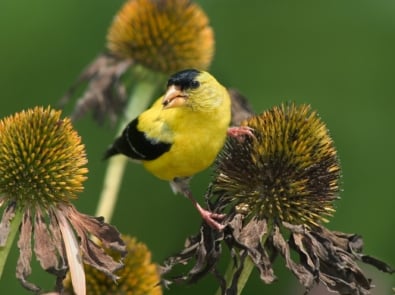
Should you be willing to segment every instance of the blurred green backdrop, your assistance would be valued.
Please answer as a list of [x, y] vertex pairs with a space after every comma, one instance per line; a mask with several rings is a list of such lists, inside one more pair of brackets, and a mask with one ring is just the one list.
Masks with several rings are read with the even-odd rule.
[[[311, 104], [319, 113], [329, 128], [337, 146], [343, 169], [342, 199], [337, 202], [337, 212], [329, 225], [332, 229], [362, 234], [365, 240], [365, 251], [395, 265], [395, 214], [395, 193], [394, 178], [395, 156], [394, 115], [395, 99], [395, 2], [390, 0], [339, 0], [323, 1], [260, 0], [252, 1], [222, 0], [199, 0], [200, 4], [208, 14], [216, 34], [216, 54], [211, 70], [223, 84], [237, 88], [249, 98], [257, 113], [283, 101]], [[54, 105], [81, 71], [104, 47], [107, 28], [123, 1], [74, 0], [64, 1], [36, 0], [0, 1], [0, 82], [1, 88], [0, 117], [37, 105]], [[181, 248], [186, 237], [196, 232], [200, 221], [190, 202], [180, 196], [174, 196], [167, 184], [154, 178], [137, 165], [129, 164], [115, 215], [112, 222], [123, 232], [133, 234], [150, 247], [153, 253], [153, 260], [159, 262]], [[113, 138], [115, 130], [107, 124], [102, 127], [97, 126], [89, 116], [75, 124], [87, 148], [90, 172], [85, 191], [75, 203], [80, 211], [94, 215], [106, 165], [101, 160], [102, 153]], [[302, 294], [291, 274], [285, 270], [281, 261], [275, 265], [279, 281], [269, 286], [260, 282], [255, 272], [243, 294]], [[16, 248], [7, 262], [6, 272], [0, 283], [0, 294], [28, 294], [15, 279]], [[210, 277], [193, 286], [173, 286], [164, 294], [213, 294], [216, 289], [216, 281]], [[377, 286], [373, 294], [390, 294], [390, 286], [395, 284], [394, 277], [365, 268]], [[191, 185], [196, 195], [203, 193], [210, 178], [209, 171], [195, 177]], [[48, 288], [53, 284], [52, 278], [36, 267], [30, 279]], [[64, 114], [70, 112], [71, 104]]]

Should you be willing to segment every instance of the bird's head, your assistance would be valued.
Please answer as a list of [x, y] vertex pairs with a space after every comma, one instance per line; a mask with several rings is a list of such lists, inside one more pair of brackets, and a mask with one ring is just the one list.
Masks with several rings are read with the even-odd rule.
[[187, 69], [173, 74], [169, 79], [167, 85], [167, 91], [163, 97], [162, 104], [165, 109], [181, 107], [188, 107], [196, 111], [196, 110], [209, 111], [218, 107], [222, 103], [226, 96], [227, 91], [214, 77], [207, 72], [194, 69]]

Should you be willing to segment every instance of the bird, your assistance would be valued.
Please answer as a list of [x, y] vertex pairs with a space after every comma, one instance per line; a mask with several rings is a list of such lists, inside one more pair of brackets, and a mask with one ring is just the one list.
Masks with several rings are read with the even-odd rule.
[[230, 126], [231, 116], [231, 100], [227, 90], [209, 72], [195, 69], [187, 69], [177, 72], [169, 77], [164, 95], [157, 99], [152, 106], [143, 112], [126, 125], [122, 132], [107, 149], [104, 155], [105, 160], [120, 153], [134, 161], [141, 162], [145, 169], [158, 178], [169, 182], [174, 193], [179, 193], [190, 199], [204, 221], [211, 227], [221, 231], [225, 227], [220, 222], [225, 215], [211, 212], [200, 205], [193, 196], [189, 183], [192, 176], [208, 168], [213, 162], [224, 145], [227, 135], [240, 138], [246, 135], [254, 136], [250, 128], [241, 126]]

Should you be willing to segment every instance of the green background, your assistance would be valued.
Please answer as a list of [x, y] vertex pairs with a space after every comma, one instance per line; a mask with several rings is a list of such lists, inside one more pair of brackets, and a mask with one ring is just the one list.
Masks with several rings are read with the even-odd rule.
[[[327, 0], [302, 1], [279, 0], [242, 1], [230, 0], [200, 0], [200, 4], [209, 16], [216, 35], [216, 54], [210, 71], [225, 85], [237, 88], [250, 99], [255, 111], [260, 112], [283, 101], [311, 104], [327, 124], [339, 153], [343, 172], [341, 200], [336, 203], [337, 211], [328, 228], [362, 234], [365, 241], [365, 252], [395, 265], [394, 211], [395, 205], [394, 169], [395, 165], [394, 109], [395, 79], [395, 1]], [[113, 16], [124, 2], [90, 0], [80, 1], [21, 0], [0, 2], [0, 118], [36, 105], [54, 105], [85, 66], [104, 48], [106, 32]], [[130, 164], [127, 169], [118, 204], [112, 223], [122, 232], [134, 235], [149, 246], [153, 253], [153, 260], [159, 262], [181, 248], [186, 237], [196, 232], [200, 221], [197, 213], [186, 199], [173, 195], [167, 183], [156, 179], [139, 166]], [[106, 166], [101, 160], [102, 152], [112, 140], [115, 130], [108, 124], [100, 127], [88, 116], [74, 124], [87, 148], [90, 172], [85, 191], [75, 203], [81, 212], [94, 214]], [[263, 285], [254, 273], [243, 294], [303, 294], [294, 278], [284, 267], [281, 258], [274, 267], [280, 280], [271, 285]], [[15, 279], [17, 252], [16, 245], [7, 263], [5, 274], [0, 283], [0, 294], [28, 294]], [[164, 294], [214, 294], [217, 284], [211, 276], [192, 286], [174, 286]], [[367, 272], [377, 286], [373, 294], [391, 294], [390, 286], [395, 285], [395, 278], [366, 267]], [[196, 175], [191, 184], [196, 195], [202, 194], [210, 178], [210, 171]], [[46, 274], [35, 264], [31, 280], [49, 289], [54, 279]], [[69, 114], [71, 104], [64, 114]]]

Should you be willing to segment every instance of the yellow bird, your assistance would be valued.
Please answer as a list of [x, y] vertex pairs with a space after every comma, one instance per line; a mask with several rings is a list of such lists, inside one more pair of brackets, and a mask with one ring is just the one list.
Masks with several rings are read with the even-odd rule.
[[213, 76], [206, 72], [188, 68], [169, 77], [165, 94], [156, 101], [151, 107], [129, 123], [125, 128], [122, 133], [107, 150], [104, 157], [106, 159], [114, 155], [122, 154], [134, 160], [140, 161], [148, 171], [159, 178], [170, 182], [171, 187], [175, 193], [180, 193], [190, 199], [205, 221], [213, 228], [220, 230], [224, 227], [218, 221], [222, 219], [223, 215], [210, 212], [200, 206], [194, 198], [189, 187], [189, 181], [193, 175], [205, 169], [211, 165], [224, 144], [227, 134], [238, 137], [244, 135], [253, 135], [248, 127], [229, 127], [231, 116], [231, 101], [228, 92]]

